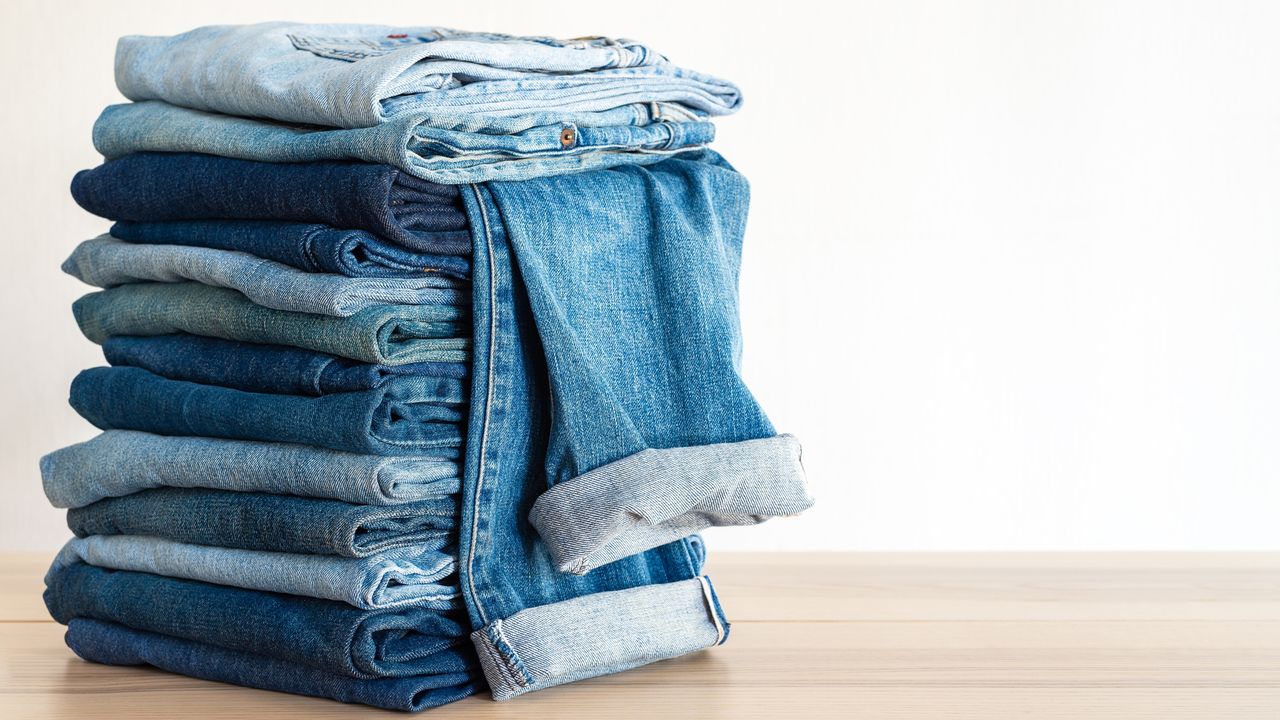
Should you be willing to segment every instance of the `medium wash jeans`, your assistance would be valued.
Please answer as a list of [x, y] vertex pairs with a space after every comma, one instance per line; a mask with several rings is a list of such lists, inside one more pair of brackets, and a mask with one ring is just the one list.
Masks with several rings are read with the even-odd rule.
[[144, 336], [108, 336], [102, 345], [105, 358], [110, 365], [138, 367], [168, 378], [255, 392], [314, 396], [371, 390], [401, 384], [411, 387], [423, 377], [463, 379], [468, 369], [464, 363], [421, 363], [395, 366], [368, 364], [293, 347], [242, 342], [179, 333], [168, 335]]
[[461, 430], [463, 392], [459, 381], [448, 378], [412, 378], [375, 390], [312, 397], [248, 392], [163, 378], [139, 368], [120, 367], [85, 369], [72, 381], [70, 403], [79, 414], [100, 429], [137, 430], [165, 435], [199, 436], [305, 444], [348, 452], [395, 455], [436, 454], [442, 457], [455, 456], [462, 439]]
[[258, 306], [236, 291], [193, 283], [136, 283], [89, 294], [74, 302], [72, 310], [84, 336], [101, 345], [108, 337], [121, 335], [142, 336], [165, 335], [180, 332], [246, 342], [292, 346], [372, 364], [398, 365], [427, 362], [467, 362], [470, 339], [463, 323], [467, 313], [456, 306], [375, 306], [346, 318], [282, 311]]
[[78, 538], [93, 535], [140, 535], [199, 545], [290, 553], [329, 554], [350, 557], [366, 557], [392, 549], [412, 546], [420, 550], [441, 550], [456, 542], [457, 497], [443, 497], [400, 505], [358, 505], [332, 500], [247, 492], [186, 488], [159, 488], [99, 501], [67, 512], [67, 525]]
[[391, 457], [341, 452], [309, 446], [267, 442], [165, 436], [126, 430], [109, 430], [88, 441], [56, 450], [40, 459], [44, 491], [54, 507], [75, 508], [153, 488], [186, 487], [331, 499], [367, 505], [392, 505], [454, 495], [461, 489], [457, 460], [428, 457]]
[[[475, 240], [473, 299], [475, 350], [463, 491], [459, 583], [474, 626], [473, 638], [495, 699], [668, 658], [723, 642], [729, 629], [709, 581], [699, 575], [703, 552], [695, 531], [711, 525], [743, 525], [800, 512], [810, 505], [796, 439], [776, 433], [740, 378], [737, 279], [748, 193], [744, 179], [715, 154], [705, 151], [660, 163], [521, 182], [472, 186], [463, 193]], [[600, 219], [608, 217], [609, 232], [599, 232]]]
[[88, 619], [72, 619], [68, 624], [66, 643], [77, 655], [91, 662], [114, 665], [149, 665], [171, 672], [202, 679], [231, 683], [248, 687], [319, 697], [395, 710], [417, 711], [457, 701], [475, 693], [479, 684], [472, 674], [463, 672], [396, 678], [360, 679], [316, 669], [301, 664], [145, 631], [131, 629], [119, 624]]
[[194, 282], [236, 290], [258, 305], [285, 311], [345, 317], [378, 305], [456, 305], [469, 303], [469, 294], [452, 289], [459, 283], [440, 275], [411, 278], [349, 278], [342, 275], [310, 273], [245, 253], [177, 245], [146, 245], [129, 243], [104, 235], [80, 244], [62, 266], [63, 271], [90, 285], [102, 288], [141, 282]]
[[676, 104], [707, 115], [732, 112], [740, 103], [738, 89], [728, 82], [676, 67], [655, 50], [634, 41], [597, 38], [567, 40], [457, 31], [441, 27], [276, 23], [235, 26], [208, 26], [170, 37], [126, 36], [118, 42], [115, 67], [118, 88], [130, 100], [162, 99], [183, 106], [244, 116], [273, 118], [287, 122], [346, 127], [372, 126], [398, 114], [423, 110], [450, 110], [460, 114], [508, 116], [542, 110], [590, 112], [638, 103]]
[[75, 562], [48, 575], [44, 599], [53, 619], [64, 624], [77, 617], [117, 623], [131, 628], [272, 658], [356, 678], [425, 676], [473, 671], [473, 653], [458, 646], [466, 641], [465, 618], [453, 613], [411, 607], [389, 610], [361, 610], [340, 602], [262, 592], [144, 573], [109, 570]]
[[[164, 245], [179, 245], [245, 252], [311, 273], [330, 273], [353, 277], [400, 277], [413, 278], [436, 274], [461, 279], [469, 279], [470, 261], [462, 255], [442, 255], [412, 250], [381, 239], [366, 231], [331, 228], [327, 225], [265, 220], [197, 220], [166, 222], [117, 222], [110, 228], [112, 236], [134, 243]], [[435, 238], [451, 247], [465, 242], [469, 254], [469, 233], [465, 230], [436, 232]]]
[[145, 152], [200, 153], [276, 163], [333, 160], [360, 160], [392, 166], [424, 180], [445, 184], [530, 179], [632, 164], [651, 164], [678, 153], [705, 147], [716, 135], [712, 123], [675, 117], [651, 105], [629, 106], [601, 113], [540, 113], [511, 117], [429, 112], [405, 114], [376, 127], [326, 130], [198, 111], [153, 101], [107, 107], [94, 125], [94, 146], [109, 159]]
[[364, 558], [346, 558], [337, 556], [256, 551], [187, 544], [152, 537], [120, 535], [97, 535], [69, 540], [51, 565], [50, 575], [71, 564], [81, 562], [104, 568], [141, 572], [263, 591], [340, 601], [365, 610], [411, 606], [437, 610], [452, 610], [458, 606], [457, 588], [451, 584], [440, 584], [456, 571], [456, 559], [451, 555], [437, 550], [395, 549]]
[[81, 171], [72, 179], [71, 192], [76, 202], [87, 211], [111, 220], [154, 222], [222, 219], [231, 220], [270, 220], [324, 224], [337, 228], [363, 230], [418, 252], [463, 255], [470, 253], [470, 242], [457, 231], [467, 228], [467, 218], [459, 207], [457, 188], [425, 181], [389, 166], [358, 162], [261, 162], [187, 153], [137, 153], [109, 160], [97, 168]]

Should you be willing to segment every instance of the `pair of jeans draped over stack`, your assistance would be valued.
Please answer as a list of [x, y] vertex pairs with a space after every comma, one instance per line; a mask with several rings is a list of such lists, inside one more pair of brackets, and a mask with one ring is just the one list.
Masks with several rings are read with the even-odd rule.
[[[713, 138], [708, 116], [734, 111], [739, 97], [731, 84], [676, 67], [644, 44], [601, 38], [566, 41], [420, 28], [273, 24], [201, 28], [176, 37], [124, 37], [117, 50], [116, 81], [131, 103], [106, 108], [92, 134], [104, 164], [76, 175], [71, 192], [81, 208], [113, 222], [109, 232], [76, 246], [62, 269], [97, 289], [74, 303], [74, 317], [85, 337], [102, 346], [107, 366], [83, 370], [71, 384], [70, 403], [101, 435], [48, 455], [40, 462], [46, 493], [75, 533], [47, 574], [46, 602], [77, 655], [107, 664], [147, 664], [196, 677], [398, 709], [419, 710], [459, 699], [489, 685], [498, 698], [722, 643], [728, 627], [708, 582], [696, 578], [703, 553], [695, 531], [710, 524], [748, 524], [809, 506], [801, 484], [728, 493], [712, 487], [713, 505], [675, 508], [671, 524], [636, 540], [613, 532], [579, 556], [584, 535], [565, 531], [581, 494], [571, 485], [510, 534], [534, 549], [478, 552], [476, 537], [501, 523], [464, 514], [464, 478], [483, 462], [475, 439], [506, 418], [494, 396], [544, 362], [561, 373], [557, 339], [576, 323], [574, 307], [535, 291], [555, 265], [527, 266], [522, 308], [534, 303], [547, 360], [532, 361], [539, 344], [524, 338], [521, 364], [495, 370], [503, 332], [518, 332], [472, 314], [473, 301], [502, 308], [492, 233], [503, 215], [513, 242], [540, 213], [551, 223], [539, 241], [627, 232], [623, 216], [594, 210], [584, 228], [552, 218], [545, 199], [503, 200], [521, 192], [569, 190], [556, 180], [679, 161], [665, 177], [682, 178], [672, 198], [696, 197], [713, 176], [735, 188], [719, 205], [734, 212], [728, 247], [739, 241], [746, 191], [726, 163], [701, 148]], [[459, 571], [500, 564], [506, 579], [540, 598], [506, 605], [551, 607], [636, 586], [667, 587], [698, 616], [692, 628], [708, 637], [560, 673], [500, 658], [527, 649], [510, 619], [504, 636], [464, 593]], [[706, 428], [654, 439], [643, 427], [630, 446], [601, 450], [558, 482], [645, 448], [739, 441], [774, 444], [739, 455], [692, 456], [688, 467], [767, 467], [771, 478], [798, 474], [798, 444], [775, 434], [736, 377], [736, 303], [728, 302], [724, 323], [705, 323], [726, 340], [709, 390], [735, 404], [732, 423], [702, 409]], [[539, 574], [576, 573], [663, 545], [679, 546], [682, 560], [628, 575], [626, 561], [569, 585]], [[500, 448], [546, 447], [546, 430], [534, 421], [491, 441]], [[736, 284], [736, 251], [713, 250], [718, 284]], [[601, 411], [581, 438], [627, 436]], [[721, 233], [695, 215], [672, 218], [673, 232]], [[475, 327], [484, 327], [485, 378], [472, 378]], [[596, 200], [640, 207], [644, 192], [620, 187]], [[626, 258], [605, 256], [580, 276], [625, 270]], [[563, 416], [571, 419], [590, 409], [565, 394]], [[662, 368], [635, 373], [635, 382], [671, 376]], [[472, 267], [476, 247], [487, 248], [483, 267]], [[580, 274], [571, 270], [560, 285], [571, 291]]]

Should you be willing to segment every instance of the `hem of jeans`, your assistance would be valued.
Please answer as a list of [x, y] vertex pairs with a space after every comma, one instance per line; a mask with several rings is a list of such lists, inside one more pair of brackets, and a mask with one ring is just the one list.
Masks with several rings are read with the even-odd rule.
[[[559, 571], [581, 576], [600, 566], [663, 545], [712, 526], [742, 526], [758, 524], [772, 517], [796, 515], [814, 504], [805, 481], [799, 442], [788, 433], [769, 438], [680, 448], [643, 450], [553, 486], [537, 499], [527, 517], [545, 543]], [[720, 460], [728, 454], [747, 467], [739, 472], [725, 475]], [[720, 503], [726, 494], [733, 497], [732, 504]], [[745, 486], [752, 492], [738, 492]]]
[[[522, 610], [507, 618], [496, 620], [470, 634], [494, 700], [504, 701], [526, 693], [574, 681], [615, 673], [723, 644], [728, 638], [730, 627], [709, 578], [700, 576], [681, 581], [602, 592]], [[590, 632], [569, 638], [556, 632], [556, 624], [591, 628]], [[603, 659], [592, 651], [605, 643], [612, 651]], [[674, 610], [683, 603], [685, 613]], [[644, 637], [643, 644], [634, 639]]]

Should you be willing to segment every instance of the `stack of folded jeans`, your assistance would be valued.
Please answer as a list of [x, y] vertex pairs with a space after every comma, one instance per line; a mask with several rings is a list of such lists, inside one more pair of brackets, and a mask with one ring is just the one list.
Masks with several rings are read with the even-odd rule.
[[71, 384], [71, 406], [104, 433], [41, 460], [46, 493], [76, 535], [53, 562], [44, 598], [77, 655], [107, 664], [146, 664], [201, 678], [412, 711], [450, 702], [488, 686], [497, 700], [722, 644], [729, 626], [702, 565], [705, 553], [698, 531], [711, 525], [748, 525], [809, 507], [796, 440], [776, 433], [738, 376], [737, 273], [748, 194], [743, 178], [704, 145], [713, 137], [708, 117], [737, 108], [733, 85], [677, 67], [641, 43], [600, 38], [565, 41], [421, 28], [271, 24], [208, 27], [170, 38], [124, 37], [117, 52], [116, 82], [132, 103], [106, 109], [93, 130], [104, 164], [76, 175], [71, 192], [83, 209], [113, 221], [110, 233], [81, 243], [63, 266], [66, 272], [99, 289], [74, 303], [83, 335], [102, 346], [109, 366], [83, 371]]

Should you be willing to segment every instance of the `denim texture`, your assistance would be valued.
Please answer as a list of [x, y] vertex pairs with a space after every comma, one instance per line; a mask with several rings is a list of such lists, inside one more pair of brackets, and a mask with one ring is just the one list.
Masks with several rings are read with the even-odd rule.
[[537, 499], [528, 516], [561, 571], [579, 574], [649, 548], [675, 541], [711, 526], [743, 526], [757, 524], [772, 517], [798, 514], [814, 504], [805, 484], [799, 441], [786, 434], [757, 440], [666, 449], [647, 449], [555, 485]]
[[711, 115], [735, 111], [740, 101], [738, 89], [728, 82], [677, 67], [653, 49], [634, 41], [597, 38], [565, 40], [458, 31], [445, 28], [293, 23], [277, 22], [237, 26], [208, 26], [170, 37], [126, 36], [118, 42], [115, 67], [118, 88], [130, 100], [162, 99], [183, 106], [251, 117], [269, 117], [288, 122], [345, 127], [372, 126], [398, 114], [420, 110], [451, 110], [460, 114], [508, 116], [540, 110], [599, 111], [635, 103], [673, 103]]
[[439, 449], [442, 457], [452, 456], [460, 445], [463, 392], [459, 381], [447, 378], [415, 378], [374, 390], [313, 397], [249, 392], [164, 378], [139, 368], [118, 367], [85, 369], [71, 382], [70, 404], [83, 417], [100, 429], [136, 430], [166, 435], [198, 436], [304, 444], [357, 453], [400, 455], [424, 454]]
[[470, 671], [476, 664], [469, 647], [461, 647], [468, 630], [459, 614], [414, 608], [370, 611], [356, 609], [344, 603], [242, 589], [144, 573], [109, 570], [76, 562], [49, 575], [43, 598], [52, 617], [63, 625], [78, 617], [116, 623], [136, 629], [277, 659], [347, 676], [365, 678], [435, 675]]
[[[415, 251], [377, 237], [366, 231], [333, 228], [326, 225], [266, 220], [198, 220], [165, 222], [118, 222], [112, 226], [110, 235], [133, 243], [165, 245], [179, 245], [245, 252], [308, 272], [337, 274], [349, 277], [400, 277], [413, 278], [436, 274], [462, 279], [469, 278], [470, 266], [468, 258], [460, 255], [442, 255]], [[469, 231], [439, 231], [434, 237], [452, 248], [465, 243], [469, 252]]]
[[394, 365], [427, 362], [467, 362], [470, 343], [464, 324], [465, 311], [455, 306], [376, 306], [346, 318], [282, 311], [258, 306], [233, 290], [192, 283], [137, 283], [88, 294], [73, 303], [73, 313], [84, 336], [99, 345], [112, 335], [153, 336], [180, 332], [239, 341], [293, 346], [368, 363]]
[[105, 535], [70, 539], [50, 566], [50, 575], [71, 564], [81, 562], [104, 568], [141, 572], [250, 589], [345, 602], [362, 610], [410, 606], [449, 611], [459, 606], [456, 587], [443, 583], [457, 570], [454, 556], [436, 550], [396, 549], [365, 558], [346, 558], [337, 556], [269, 552], [186, 544], [145, 536]]
[[93, 535], [140, 535], [199, 545], [290, 553], [327, 554], [349, 557], [367, 557], [391, 549], [413, 546], [420, 550], [442, 550], [456, 540], [457, 497], [444, 497], [398, 505], [358, 505], [332, 500], [248, 492], [187, 488], [159, 488], [99, 501], [67, 512], [67, 526], [78, 538]]
[[462, 379], [467, 375], [464, 363], [422, 363], [394, 366], [368, 364], [292, 347], [242, 342], [179, 333], [170, 335], [107, 337], [102, 345], [104, 356], [110, 365], [139, 367], [164, 377], [255, 392], [314, 396], [376, 389], [399, 383], [411, 386], [422, 377]]
[[[696, 536], [671, 539], [703, 524], [685, 522], [708, 498], [731, 497], [737, 484], [748, 483], [757, 501], [776, 491], [807, 500], [793, 442], [770, 443], [762, 454], [744, 443], [775, 438], [776, 433], [738, 375], [737, 275], [748, 196], [746, 182], [714, 152], [682, 155], [648, 167], [631, 166], [554, 178], [474, 186], [463, 194], [475, 239], [473, 266], [474, 359], [463, 490], [459, 583], [476, 631], [477, 647], [498, 653], [486, 661], [487, 676], [498, 697], [619, 669], [712, 644], [720, 614], [707, 583], [701, 606], [681, 590], [681, 616], [671, 615], [652, 633], [642, 621], [670, 601], [651, 587], [698, 580], [703, 553]], [[754, 458], [742, 465], [747, 477], [719, 476], [696, 467], [667, 467], [640, 490], [668, 501], [663, 513], [625, 527], [609, 541], [630, 553], [593, 568], [563, 567], [529, 519], [529, 510], [547, 490], [629, 457], [643, 468], [647, 450], [692, 449], [709, 454], [736, 450]], [[502, 624], [532, 608], [615, 629], [611, 637], [626, 638], [606, 660], [597, 662], [599, 637], [566, 636], [558, 623], [522, 623], [520, 647], [501, 641]], [[567, 548], [617, 520], [592, 514], [611, 507], [609, 495], [586, 491], [570, 502], [572, 523], [552, 540]], [[705, 524], [732, 524], [745, 515], [769, 515], [772, 507], [762, 504], [712, 505]], [[531, 652], [552, 672], [506, 673]], [[609, 485], [588, 480], [578, 486], [607, 493]], [[608, 217], [610, 233], [598, 232], [600, 218]], [[523, 558], [523, 569], [513, 570], [509, 558]]]
[[456, 282], [439, 274], [412, 279], [392, 278], [349, 278], [342, 275], [311, 273], [240, 252], [176, 245], [144, 245], [130, 243], [103, 235], [80, 244], [62, 266], [63, 271], [90, 285], [102, 288], [141, 282], [194, 282], [237, 290], [257, 305], [286, 311], [345, 317], [378, 305], [456, 305], [469, 303], [469, 295], [455, 290]]
[[338, 228], [363, 230], [414, 250], [436, 254], [468, 254], [471, 246], [455, 232], [467, 228], [467, 218], [458, 206], [457, 188], [425, 181], [389, 166], [359, 162], [260, 162], [186, 153], [138, 153], [112, 159], [95, 168], [76, 173], [70, 191], [78, 204], [88, 212], [113, 220], [148, 222], [199, 220], [273, 220], [324, 224]]
[[264, 442], [166, 436], [127, 430], [109, 430], [92, 439], [54, 451], [41, 459], [40, 467], [45, 494], [55, 508], [77, 508], [108, 498], [123, 496], [151, 488], [189, 487], [331, 499], [367, 505], [390, 505], [452, 495], [461, 489], [457, 460], [431, 457], [390, 457], [340, 452], [311, 446]]
[[149, 632], [134, 630], [118, 624], [86, 619], [71, 619], [65, 641], [72, 651], [87, 661], [112, 665], [148, 665], [171, 672], [208, 680], [231, 683], [248, 687], [325, 698], [394, 710], [417, 711], [457, 701], [478, 691], [478, 680], [469, 673], [456, 673], [397, 678], [359, 679], [315, 669], [303, 665]]
[[[678, 582], [651, 585], [625, 590], [602, 592], [523, 610], [471, 634], [495, 700], [505, 700], [529, 692], [589, 677], [622, 671], [725, 643], [730, 629], [709, 580], [706, 576]], [[602, 637], [628, 638], [626, 642], [599, 642]]]
[[199, 153], [266, 162], [291, 163], [331, 160], [361, 160], [393, 166], [422, 179], [447, 185], [498, 180], [515, 181], [631, 164], [651, 164], [678, 153], [705, 147], [716, 135], [711, 122], [670, 118], [648, 105], [620, 108], [602, 113], [539, 113], [509, 118], [467, 114], [412, 113], [375, 127], [341, 130], [303, 127], [188, 109], [153, 101], [108, 107], [94, 126], [94, 146], [108, 159], [146, 152]]

